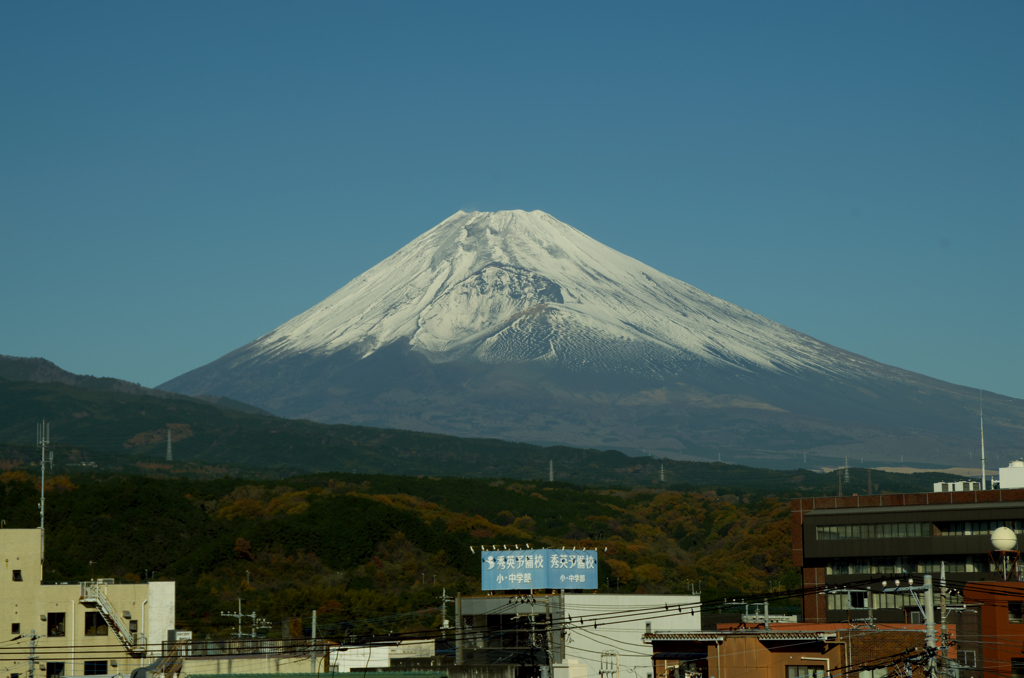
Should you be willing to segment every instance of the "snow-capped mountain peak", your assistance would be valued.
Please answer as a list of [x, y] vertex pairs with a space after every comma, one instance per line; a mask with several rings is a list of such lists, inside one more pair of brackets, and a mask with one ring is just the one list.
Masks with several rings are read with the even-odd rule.
[[[827, 456], [859, 455], [880, 462], [913, 451], [932, 462], [939, 453], [958, 460], [976, 426], [976, 393], [841, 350], [706, 293], [605, 246], [543, 212], [456, 213], [305, 312], [251, 343], [162, 385], [178, 393], [222, 395], [280, 415], [323, 421], [535, 442], [669, 451], [699, 457], [709, 444], [793, 463], [793, 451], [817, 450]], [[1024, 410], [1019, 401], [1000, 400], [1003, 441], [1017, 440]]]
[[667, 370], [672, 373], [695, 361], [772, 369], [827, 368], [808, 346], [817, 341], [703, 292], [604, 245], [543, 212], [515, 211], [456, 213], [305, 312], [256, 341], [252, 347], [259, 353], [330, 353], [352, 348], [362, 357], [401, 340], [434, 363], [469, 357], [491, 364], [534, 360], [555, 361], [567, 368], [644, 374]]

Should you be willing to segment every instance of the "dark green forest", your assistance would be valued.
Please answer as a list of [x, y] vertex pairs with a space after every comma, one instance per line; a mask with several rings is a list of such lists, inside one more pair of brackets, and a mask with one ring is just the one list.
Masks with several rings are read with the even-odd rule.
[[[688, 593], [700, 586], [706, 598], [767, 592], [770, 587], [798, 588], [798, 576], [790, 561], [788, 502], [763, 496], [642, 489], [584, 488], [567, 484], [499, 480], [324, 474], [277, 480], [158, 478], [135, 475], [79, 475], [47, 479], [45, 579], [60, 582], [107, 576], [122, 581], [175, 580], [180, 627], [216, 637], [234, 629], [219, 612], [236, 609], [238, 599], [274, 625], [267, 635], [285, 633], [289, 619], [307, 617], [316, 609], [323, 627], [343, 633], [388, 633], [437, 627], [440, 594], [479, 594], [479, 560], [469, 547], [521, 544], [600, 549], [599, 573], [604, 591]], [[39, 480], [19, 470], [0, 473], [0, 513], [7, 529], [38, 527]]]
[[[234, 403], [213, 402], [150, 391], [112, 380], [79, 378], [75, 385], [20, 381], [0, 375], [0, 517], [6, 529], [39, 527], [40, 449], [35, 445], [37, 423], [48, 421], [53, 462], [46, 475], [46, 580], [71, 581], [107, 577], [125, 581], [172, 580], [176, 583], [179, 627], [212, 637], [232, 633], [234, 621], [220, 612], [242, 608], [270, 621], [269, 636], [296, 635], [315, 609], [323, 631], [340, 635], [382, 634], [438, 628], [442, 595], [479, 594], [479, 558], [469, 548], [521, 545], [598, 549], [601, 590], [655, 593], [702, 593], [704, 601], [799, 588], [790, 550], [789, 497], [834, 495], [840, 491], [840, 476], [803, 470], [768, 470], [729, 464], [629, 456], [618, 452], [532, 445], [277, 418]], [[874, 471], [852, 468], [842, 488], [846, 494], [927, 490], [947, 473], [897, 474]], [[168, 435], [173, 444], [173, 461], [165, 461]], [[553, 461], [555, 481], [546, 480]], [[710, 458], [714, 450], [693, 450]]]

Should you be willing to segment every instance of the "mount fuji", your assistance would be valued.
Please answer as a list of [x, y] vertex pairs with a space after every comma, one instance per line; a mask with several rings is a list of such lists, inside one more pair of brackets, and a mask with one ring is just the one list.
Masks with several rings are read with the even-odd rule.
[[[171, 380], [159, 388], [187, 394], [230, 397], [287, 417], [543, 443], [626, 449], [700, 459], [726, 449], [730, 460], [795, 465], [805, 453], [891, 462], [898, 453], [904, 460], [962, 464], [978, 428], [978, 392], [885, 365], [824, 343], [702, 291], [608, 247], [541, 211], [456, 213], [308, 310], [263, 336], [209, 364]], [[990, 445], [1020, 446], [1024, 401], [986, 394]]]

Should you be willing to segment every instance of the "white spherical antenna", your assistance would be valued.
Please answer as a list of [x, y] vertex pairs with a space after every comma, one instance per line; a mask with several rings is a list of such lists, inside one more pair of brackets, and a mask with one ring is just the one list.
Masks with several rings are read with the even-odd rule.
[[1017, 537], [1013, 530], [1007, 527], [1000, 527], [991, 532], [991, 542], [994, 550], [999, 551], [1012, 551], [1016, 549], [1017, 543]]

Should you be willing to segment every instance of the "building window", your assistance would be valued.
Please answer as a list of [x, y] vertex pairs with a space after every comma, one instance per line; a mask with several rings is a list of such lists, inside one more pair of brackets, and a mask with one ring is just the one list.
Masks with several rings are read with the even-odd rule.
[[20, 623], [12, 623], [11, 626], [11, 633], [14, 635], [19, 635], [20, 633]]
[[974, 651], [962, 650], [958, 652], [958, 661], [963, 668], [976, 668], [976, 652]]
[[107, 661], [84, 661], [84, 675], [107, 675]]
[[85, 635], [89, 636], [104, 635], [108, 635], [108, 625], [99, 612], [93, 611], [85, 612]]
[[48, 613], [47, 618], [47, 636], [54, 637], [61, 637], [65, 635], [65, 613]]
[[917, 522], [913, 523], [892, 523], [821, 526], [815, 527], [815, 536], [817, 540], [875, 539], [880, 538], [899, 538], [932, 536], [932, 524], [927, 522]]
[[1011, 678], [1024, 678], [1024, 658], [1011, 658]]
[[46, 667], [46, 674], [47, 678], [55, 678], [64, 676], [64, 670], [65, 664], [62, 662], [47, 662]]
[[786, 667], [787, 671], [787, 678], [824, 678], [825, 674], [824, 667], [819, 666], [791, 665]]
[[1009, 601], [1008, 603], [1009, 623], [1024, 623], [1024, 601]]
[[23, 581], [21, 569], [17, 569], [12, 571], [12, 580], [18, 582]]

